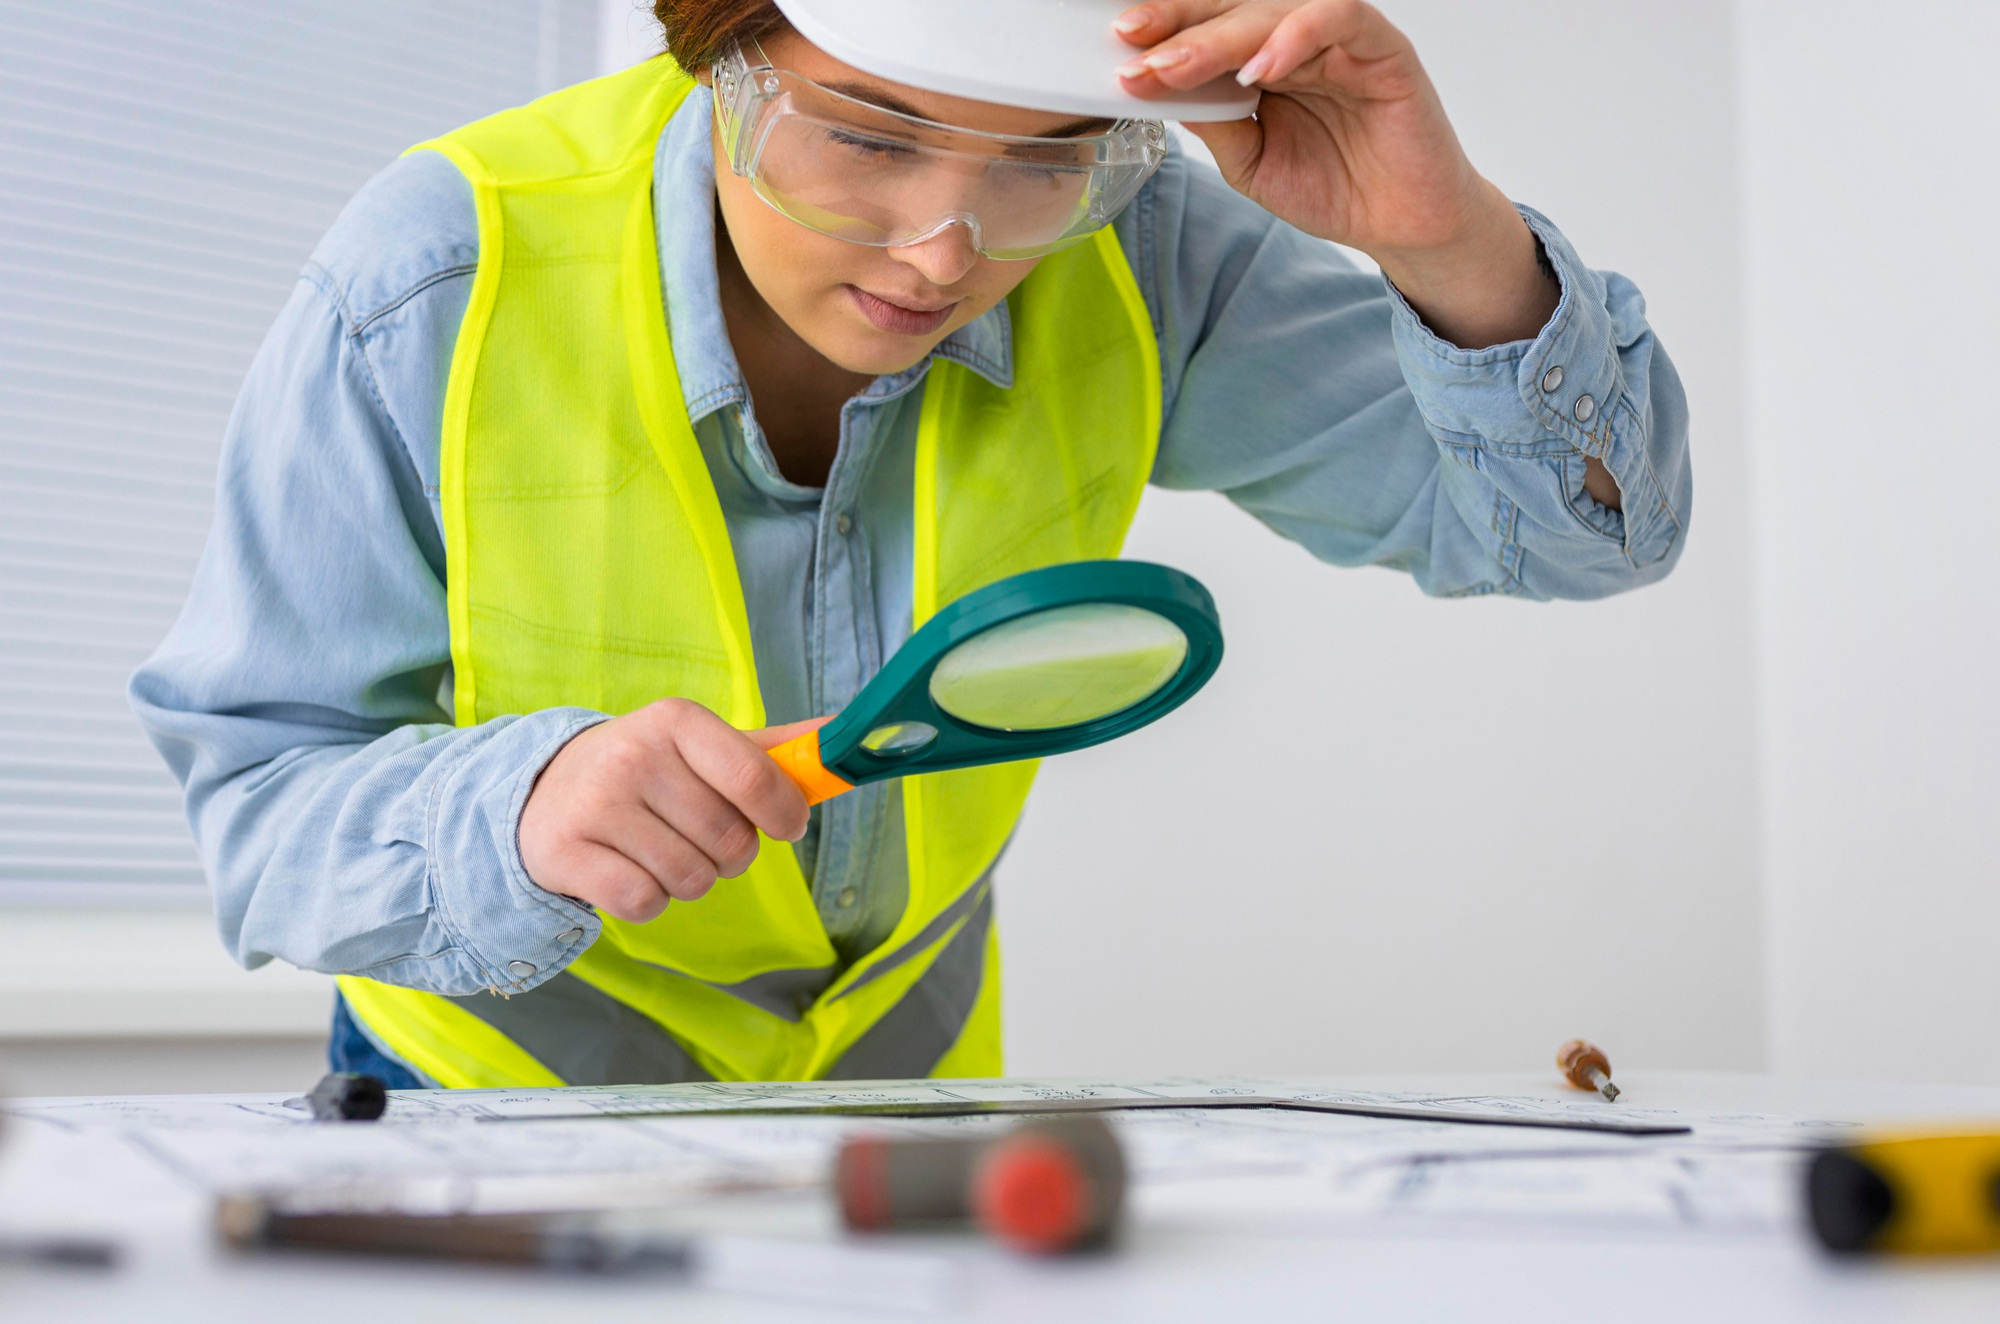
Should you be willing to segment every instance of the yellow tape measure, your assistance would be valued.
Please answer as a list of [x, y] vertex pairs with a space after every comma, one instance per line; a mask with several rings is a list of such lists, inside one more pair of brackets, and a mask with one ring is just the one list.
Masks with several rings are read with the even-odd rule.
[[1822, 1244], [1833, 1251], [1929, 1254], [2000, 1253], [2000, 1132], [1893, 1136], [1829, 1149], [1817, 1154], [1808, 1168], [1807, 1197], [1812, 1224]]

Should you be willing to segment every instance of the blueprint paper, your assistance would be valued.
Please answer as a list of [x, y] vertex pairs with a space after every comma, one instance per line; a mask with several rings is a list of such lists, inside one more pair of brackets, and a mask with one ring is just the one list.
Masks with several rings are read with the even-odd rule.
[[[1264, 1097], [1392, 1110], [1449, 1120], [1499, 1119], [1690, 1126], [1710, 1139], [1732, 1134], [1752, 1139], [1838, 1129], [1844, 1124], [1730, 1114], [1699, 1114], [1577, 1099], [1355, 1090], [1318, 1087], [1311, 1082], [1248, 1078], [1167, 1078], [1138, 1081], [991, 1079], [957, 1081], [697, 1083], [680, 1085], [577, 1087], [557, 1089], [395, 1091], [381, 1125], [683, 1114], [776, 1110], [806, 1112], [826, 1108], [959, 1105], [1061, 1100], [1154, 1103], [1169, 1099]], [[309, 1123], [305, 1111], [281, 1095], [22, 1100], [7, 1107], [13, 1113], [80, 1128], [170, 1127], [248, 1124], [259, 1120], [288, 1125]]]
[[[24, 1120], [115, 1138], [202, 1191], [294, 1191], [321, 1205], [441, 1212], [638, 1207], [696, 1212], [706, 1227], [732, 1210], [767, 1213], [784, 1205], [830, 1217], [824, 1184], [841, 1137], [860, 1131], [920, 1134], [1001, 1132], [1020, 1119], [995, 1115], [910, 1119], [813, 1113], [815, 1106], [979, 1100], [1275, 1097], [1406, 1108], [1429, 1116], [1388, 1118], [1255, 1109], [1168, 1108], [1111, 1114], [1131, 1160], [1133, 1218], [1161, 1224], [1225, 1222], [1244, 1231], [1292, 1231], [1306, 1221], [1635, 1233], [1768, 1234], [1794, 1220], [1800, 1151], [1842, 1124], [1742, 1114], [1694, 1113], [1542, 1098], [1337, 1090], [1302, 1081], [1188, 1078], [1138, 1081], [923, 1081], [396, 1092], [380, 1123], [318, 1124], [284, 1095], [18, 1100], [7, 1111]], [[1451, 1119], [1470, 1113], [1562, 1117], [1615, 1107], [1623, 1118], [1687, 1126], [1689, 1134], [1653, 1136], [1464, 1125]], [[727, 1109], [783, 1109], [729, 1116]]]

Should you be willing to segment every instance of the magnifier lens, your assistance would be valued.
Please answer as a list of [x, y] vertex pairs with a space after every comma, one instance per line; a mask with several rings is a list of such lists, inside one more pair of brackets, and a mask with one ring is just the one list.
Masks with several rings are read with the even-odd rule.
[[1187, 637], [1178, 626], [1157, 613], [1123, 603], [1087, 603], [1049, 609], [996, 626], [954, 647], [935, 668], [928, 688], [936, 706], [962, 721], [1001, 731], [1042, 731], [1088, 723], [1131, 708], [1159, 691], [1179, 674], [1190, 650]]
[[860, 741], [862, 747], [872, 753], [887, 755], [899, 755], [911, 753], [931, 743], [939, 734], [934, 726], [920, 721], [891, 722], [875, 728]]

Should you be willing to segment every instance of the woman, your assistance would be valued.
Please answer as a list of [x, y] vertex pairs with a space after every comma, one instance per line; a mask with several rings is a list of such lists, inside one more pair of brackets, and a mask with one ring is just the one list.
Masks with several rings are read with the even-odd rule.
[[[1189, 126], [1213, 151], [1221, 176], [1171, 150], [1158, 126], [966, 100], [876, 78], [803, 39], [785, 19], [816, 0], [660, 0], [670, 57], [474, 124], [407, 155], [362, 191], [323, 242], [250, 374], [224, 451], [217, 525], [183, 619], [133, 683], [134, 704], [185, 787], [228, 944], [246, 966], [276, 958], [342, 975], [332, 1062], [407, 1086], [996, 1074], [1001, 1067], [991, 871], [1023, 804], [1033, 768], [973, 770], [866, 787], [812, 811], [763, 751], [844, 704], [920, 621], [963, 591], [1033, 565], [1116, 553], [1144, 484], [1216, 489], [1329, 562], [1401, 566], [1429, 593], [1593, 597], [1659, 578], [1678, 556], [1689, 497], [1683, 396], [1628, 281], [1588, 271], [1546, 219], [1511, 204], [1468, 164], [1410, 44], [1371, 7], [1346, 0], [1150, 0], [1115, 21], [1133, 56], [1118, 74], [1131, 97], [1158, 98], [1230, 73], [1263, 91], [1256, 119]], [[1366, 250], [1387, 279], [1356, 273], [1324, 239]]]

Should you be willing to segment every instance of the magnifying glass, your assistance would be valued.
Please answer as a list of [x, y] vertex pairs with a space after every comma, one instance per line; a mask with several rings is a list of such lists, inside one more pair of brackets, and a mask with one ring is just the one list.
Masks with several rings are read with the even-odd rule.
[[1047, 756], [1093, 746], [1147, 725], [1186, 702], [1217, 670], [1224, 646], [1212, 597], [1195, 578], [1163, 565], [1127, 561], [1085, 561], [1058, 565], [1011, 576], [956, 600], [926, 622], [838, 716], [825, 725], [768, 751], [815, 804], [865, 783], [908, 775]]

